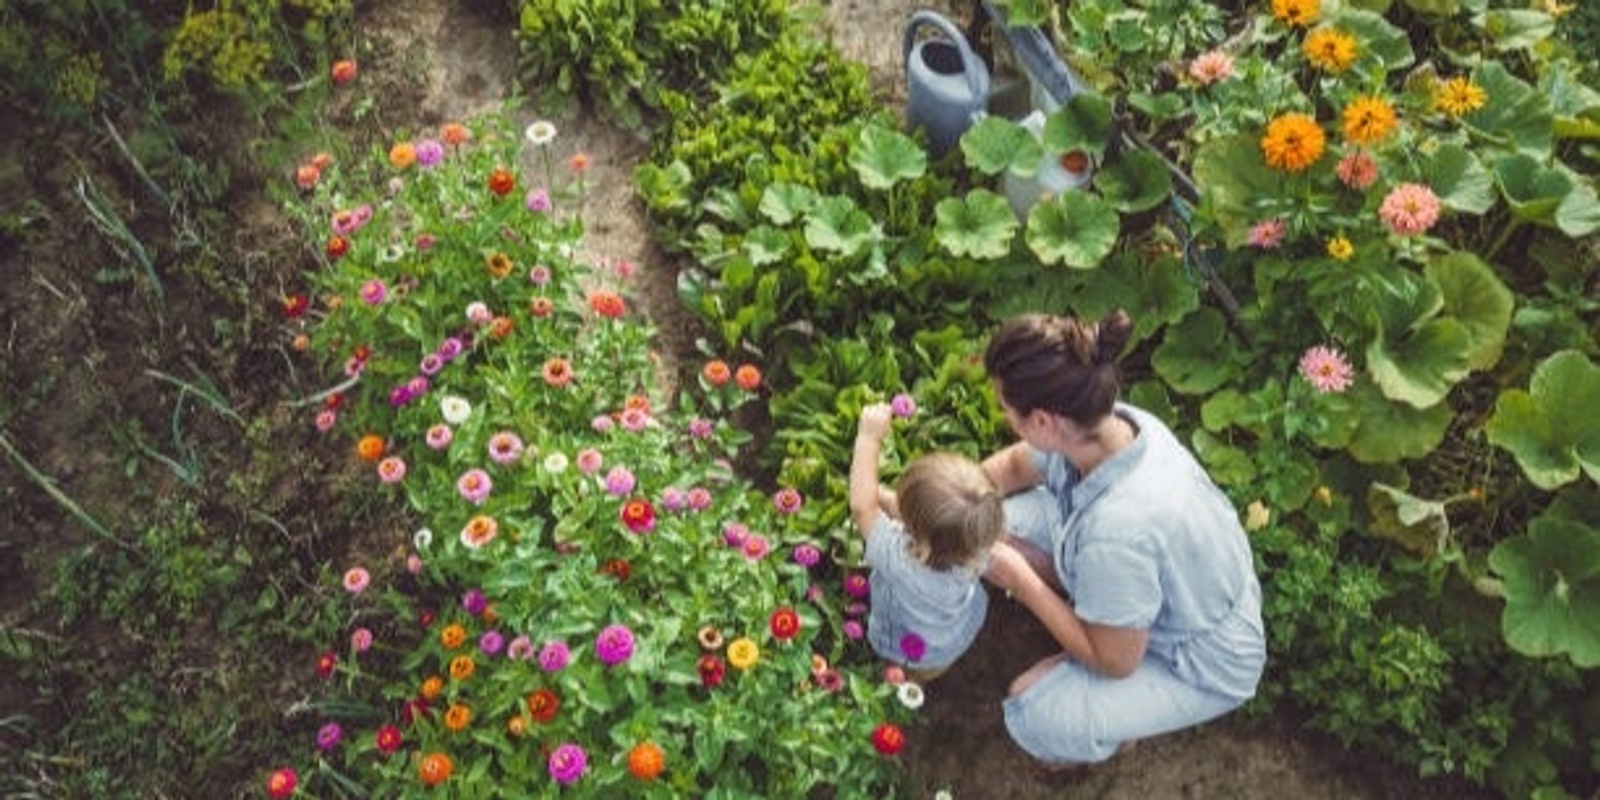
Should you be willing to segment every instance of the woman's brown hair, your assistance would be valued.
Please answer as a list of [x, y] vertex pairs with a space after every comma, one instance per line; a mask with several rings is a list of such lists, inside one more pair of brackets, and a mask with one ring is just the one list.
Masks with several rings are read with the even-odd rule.
[[978, 462], [953, 453], [930, 453], [917, 458], [908, 464], [897, 484], [898, 506], [908, 534], [913, 555], [935, 570], [944, 570], [959, 566], [977, 566], [988, 548], [998, 541], [1004, 530], [1003, 498], [989, 476]]
[[990, 340], [984, 358], [985, 369], [1007, 406], [1024, 415], [1038, 408], [1054, 413], [1085, 427], [1092, 427], [1112, 411], [1121, 389], [1115, 362], [1131, 336], [1132, 322], [1126, 313], [1117, 309], [1097, 324], [1073, 317], [1038, 314], [1021, 315], [1004, 322]]

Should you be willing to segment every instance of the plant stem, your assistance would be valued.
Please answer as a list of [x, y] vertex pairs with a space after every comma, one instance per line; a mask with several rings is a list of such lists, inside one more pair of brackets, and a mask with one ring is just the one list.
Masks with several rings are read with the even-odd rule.
[[131, 553], [139, 554], [137, 548], [120, 539], [90, 516], [82, 507], [58, 488], [52, 479], [35, 468], [13, 445], [5, 434], [0, 433], [0, 446], [24, 474], [89, 529], [107, 541]]

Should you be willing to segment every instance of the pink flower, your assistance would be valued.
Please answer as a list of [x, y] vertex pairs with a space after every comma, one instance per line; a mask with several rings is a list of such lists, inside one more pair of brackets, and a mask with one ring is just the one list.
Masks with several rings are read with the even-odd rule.
[[846, 638], [853, 641], [860, 640], [864, 635], [864, 629], [861, 623], [857, 620], [851, 619], [842, 623], [841, 629]]
[[915, 400], [911, 395], [902, 393], [893, 397], [890, 404], [893, 416], [904, 419], [909, 418], [914, 415], [917, 409], [917, 405]]
[[531, 268], [528, 274], [530, 282], [535, 285], [542, 286], [548, 284], [552, 277], [551, 269], [547, 265], [539, 264]]
[[624, 429], [631, 432], [637, 432], [642, 430], [648, 426], [650, 418], [648, 413], [640, 409], [626, 409], [621, 416], [621, 423]]
[[535, 188], [526, 195], [525, 204], [529, 211], [536, 213], [548, 212], [552, 207], [551, 199], [549, 194], [545, 189], [539, 188]]
[[605, 480], [605, 485], [607, 492], [615, 496], [622, 496], [631, 493], [636, 485], [636, 478], [626, 467], [618, 466], [609, 471]]
[[683, 491], [675, 487], [668, 487], [662, 491], [661, 500], [661, 505], [666, 511], [675, 512], [683, 510], [686, 506], [687, 502], [686, 497]]
[[591, 427], [595, 432], [603, 434], [608, 433], [614, 428], [615, 422], [610, 416], [602, 414], [595, 417], [591, 420]]
[[710, 421], [703, 418], [694, 418], [688, 425], [688, 433], [692, 438], [701, 439], [711, 438], [713, 431], [713, 425]]
[[576, 463], [579, 470], [586, 474], [595, 474], [601, 467], [603, 463], [603, 458], [600, 452], [594, 449], [590, 448], [579, 452], [576, 457]]
[[1345, 391], [1353, 382], [1353, 369], [1343, 353], [1337, 349], [1323, 346], [1315, 346], [1306, 350], [1299, 361], [1299, 373], [1320, 393], [1339, 393]]
[[403, 479], [407, 470], [406, 462], [398, 456], [390, 456], [383, 459], [376, 467], [381, 481], [387, 484], [397, 483]]
[[434, 450], [442, 450], [448, 447], [453, 439], [453, 431], [448, 425], [441, 423], [430, 427], [426, 433], [425, 438], [427, 446]]
[[743, 523], [733, 522], [724, 526], [722, 534], [724, 542], [730, 547], [737, 547], [742, 548], [750, 533], [749, 529]]
[[1287, 229], [1286, 223], [1281, 219], [1270, 219], [1258, 223], [1249, 230], [1249, 244], [1254, 247], [1265, 250], [1275, 249], [1281, 245], [1286, 237]]
[[770, 546], [768, 540], [760, 534], [750, 534], [744, 541], [741, 547], [742, 552], [747, 561], [757, 561], [761, 559], [769, 552]]
[[821, 556], [820, 550], [814, 545], [809, 543], [803, 543], [796, 546], [791, 553], [793, 561], [803, 567], [810, 568], [819, 563]]
[[1381, 203], [1378, 213], [1383, 222], [1397, 235], [1410, 236], [1422, 234], [1431, 228], [1439, 219], [1440, 205], [1437, 197], [1429, 187], [1414, 183], [1402, 183], [1391, 191]]
[[528, 660], [533, 658], [535, 654], [535, 648], [531, 638], [525, 635], [519, 635], [510, 642], [507, 648], [507, 657], [513, 660]]
[[709, 491], [703, 487], [696, 486], [691, 488], [687, 494], [687, 499], [689, 508], [696, 511], [702, 511], [711, 506], [712, 501], [712, 497]]
[[1199, 56], [1192, 61], [1188, 71], [1190, 76], [1202, 85], [1209, 85], [1230, 79], [1234, 74], [1234, 64], [1231, 56], [1220, 50], [1213, 50]]
[[622, 624], [613, 624], [603, 629], [597, 637], [595, 645], [595, 652], [600, 661], [608, 666], [614, 666], [628, 660], [634, 650], [634, 636], [629, 628]]
[[323, 410], [318, 413], [315, 421], [315, 425], [318, 431], [322, 433], [326, 433], [334, 427], [337, 421], [337, 413], [331, 410]]
[[557, 783], [563, 785], [571, 785], [581, 778], [586, 771], [587, 763], [586, 752], [578, 745], [570, 742], [562, 744], [554, 749], [548, 758], [547, 766], [550, 774]]
[[369, 305], [379, 305], [387, 298], [387, 287], [381, 279], [371, 279], [363, 284], [360, 290], [361, 300]]
[[373, 643], [374, 636], [370, 629], [364, 628], [357, 628], [351, 635], [350, 642], [352, 650], [357, 653], [363, 653], [370, 649]]
[[463, 498], [475, 505], [481, 504], [489, 495], [492, 489], [492, 481], [487, 473], [480, 469], [471, 469], [461, 475], [457, 483], [458, 491]]
[[524, 444], [516, 434], [508, 431], [501, 431], [492, 436], [488, 445], [489, 454], [492, 460], [499, 464], [507, 464], [515, 461], [523, 454]]
[[803, 505], [803, 497], [796, 489], [786, 487], [777, 491], [773, 497], [773, 504], [779, 512], [785, 514], [793, 514], [798, 513]]
[[1375, 160], [1365, 152], [1358, 150], [1343, 156], [1336, 166], [1336, 175], [1345, 185], [1356, 190], [1364, 190], [1377, 180], [1378, 166]]
[[539, 650], [538, 658], [541, 668], [547, 672], [557, 672], [565, 668], [570, 660], [570, 650], [564, 641], [549, 641]]
[[346, 571], [343, 580], [343, 585], [346, 591], [353, 595], [357, 595], [363, 592], [370, 584], [370, 573], [363, 567], [353, 567]]

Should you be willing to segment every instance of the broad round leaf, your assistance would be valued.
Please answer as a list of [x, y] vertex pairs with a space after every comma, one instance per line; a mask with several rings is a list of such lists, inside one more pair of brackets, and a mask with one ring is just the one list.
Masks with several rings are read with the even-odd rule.
[[1431, 261], [1425, 269], [1425, 274], [1440, 287], [1444, 303], [1444, 313], [1461, 323], [1470, 343], [1466, 353], [1467, 365], [1470, 370], [1486, 370], [1499, 361], [1509, 328], [1516, 299], [1491, 267], [1471, 253], [1459, 251]]
[[1061, 194], [1053, 201], [1036, 203], [1029, 213], [1025, 239], [1029, 247], [1045, 264], [1062, 264], [1077, 269], [1093, 269], [1115, 246], [1120, 227], [1120, 215], [1096, 195], [1082, 191], [1068, 191]]
[[1414, 496], [1396, 487], [1381, 483], [1373, 483], [1368, 490], [1367, 503], [1372, 515], [1371, 523], [1367, 530], [1369, 534], [1395, 542], [1414, 555], [1428, 560], [1450, 547], [1451, 529], [1444, 504]]
[[1458, 144], [1445, 144], [1427, 157], [1423, 164], [1422, 181], [1431, 187], [1445, 207], [1465, 213], [1482, 214], [1491, 209], [1497, 200], [1493, 175], [1470, 151]]
[[1359, 461], [1367, 464], [1390, 463], [1426, 456], [1438, 446], [1454, 415], [1447, 403], [1423, 409], [1387, 399], [1375, 389], [1359, 383], [1344, 395], [1351, 399], [1358, 425], [1352, 434], [1348, 447], [1350, 454]]
[[1502, 541], [1489, 553], [1488, 566], [1502, 577], [1506, 601], [1501, 630], [1509, 646], [1521, 653], [1536, 657], [1566, 654], [1581, 668], [1600, 666], [1600, 531], [1571, 520], [1546, 515], [1532, 521], [1527, 534]]
[[1106, 164], [1095, 174], [1094, 185], [1113, 207], [1125, 213], [1132, 213], [1151, 209], [1168, 200], [1172, 191], [1172, 177], [1164, 160], [1155, 153], [1143, 149], [1128, 151], [1115, 161]]
[[1217, 389], [1237, 372], [1237, 367], [1228, 356], [1234, 350], [1223, 315], [1210, 307], [1203, 307], [1177, 324], [1168, 327], [1161, 343], [1151, 355], [1151, 366], [1174, 390], [1186, 394], [1203, 394]]
[[822, 201], [808, 218], [805, 228], [805, 241], [814, 249], [832, 251], [852, 256], [863, 251], [880, 236], [876, 224], [848, 198], [833, 197]]
[[901, 132], [876, 124], [865, 126], [860, 132], [856, 146], [849, 152], [849, 162], [864, 186], [870, 189], [884, 190], [903, 180], [915, 179], [925, 174], [927, 166], [927, 153], [915, 140]]
[[1468, 126], [1484, 133], [1494, 142], [1510, 142], [1514, 150], [1541, 159], [1549, 156], [1553, 133], [1553, 115], [1548, 98], [1532, 86], [1513, 75], [1498, 61], [1486, 61], [1474, 71], [1473, 82], [1483, 88], [1489, 98], [1485, 107], [1465, 116], [1462, 121]]
[[769, 184], [763, 191], [759, 206], [760, 213], [773, 223], [779, 225], [786, 225], [808, 212], [815, 207], [819, 199], [819, 195], [815, 189], [804, 185], [781, 181]]
[[1192, 173], [1195, 182], [1205, 188], [1202, 204], [1208, 215], [1222, 227], [1226, 246], [1231, 250], [1247, 244], [1251, 226], [1260, 221], [1260, 203], [1263, 199], [1277, 197], [1282, 191], [1282, 178], [1266, 166], [1256, 139], [1246, 134], [1211, 140], [1200, 147], [1193, 162]]
[[1067, 104], [1050, 112], [1046, 117], [1043, 138], [1047, 152], [1058, 154], [1080, 149], [1096, 156], [1103, 153], [1110, 138], [1113, 107], [1111, 101], [1104, 96], [1094, 92], [1086, 91], [1075, 94]]
[[964, 198], [948, 198], [939, 202], [935, 209], [935, 240], [953, 255], [980, 258], [1000, 258], [1009, 252], [1019, 223], [1007, 200], [994, 192], [976, 188]]
[[1485, 425], [1490, 443], [1510, 451], [1531, 482], [1543, 489], [1554, 489], [1577, 478], [1580, 472], [1600, 482], [1600, 416], [1593, 412], [1594, 398], [1600, 397], [1600, 369], [1578, 350], [1563, 350], [1549, 357], [1535, 369], [1527, 392], [1517, 389], [1504, 390], [1497, 399], [1494, 414]]
[[1043, 146], [1037, 137], [1020, 123], [998, 116], [987, 116], [969, 129], [961, 138], [960, 146], [967, 165], [983, 174], [992, 175], [1008, 172], [1024, 177], [1033, 176], [1037, 171], [1044, 156]]

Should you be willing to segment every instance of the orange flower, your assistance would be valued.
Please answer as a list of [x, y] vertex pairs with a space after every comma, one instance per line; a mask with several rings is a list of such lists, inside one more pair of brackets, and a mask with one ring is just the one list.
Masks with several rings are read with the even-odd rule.
[[464, 627], [456, 623], [452, 623], [441, 630], [440, 637], [440, 642], [446, 649], [453, 650], [459, 648], [464, 644], [467, 635]]
[[389, 152], [388, 157], [391, 164], [398, 169], [405, 169], [415, 165], [417, 158], [415, 148], [410, 142], [402, 142], [393, 146]]
[[496, 520], [486, 515], [478, 515], [469, 520], [461, 533], [461, 541], [469, 547], [475, 549], [486, 545], [498, 535], [498, 524]]
[[541, 688], [529, 694], [526, 700], [526, 704], [533, 721], [543, 724], [549, 723], [555, 718], [560, 705], [559, 698], [551, 689]]
[[513, 715], [507, 719], [507, 731], [510, 736], [515, 737], [520, 737], [525, 733], [527, 726], [527, 719], [520, 715]]
[[508, 316], [495, 316], [491, 321], [489, 328], [490, 335], [497, 339], [503, 339], [509, 336], [514, 330], [514, 323]]
[[458, 146], [470, 141], [472, 137], [470, 130], [462, 124], [453, 122], [442, 125], [440, 129], [440, 138], [446, 145]]
[[665, 768], [665, 755], [661, 748], [652, 742], [642, 742], [630, 749], [627, 756], [628, 771], [637, 779], [647, 781], [657, 778]]
[[579, 173], [583, 172], [590, 166], [591, 160], [590, 156], [582, 151], [573, 155], [570, 160], [569, 164], [572, 170]]
[[444, 719], [445, 725], [447, 729], [458, 732], [465, 729], [471, 721], [472, 711], [465, 705], [453, 703], [448, 707]]
[[1342, 117], [1344, 135], [1348, 141], [1360, 145], [1371, 145], [1380, 142], [1391, 134], [1397, 125], [1397, 116], [1393, 107], [1386, 100], [1368, 95], [1357, 99], [1344, 109]]
[[304, 191], [308, 191], [314, 188], [320, 179], [320, 169], [312, 164], [303, 164], [297, 167], [295, 175], [295, 180], [297, 187]]
[[543, 367], [543, 378], [547, 385], [554, 387], [565, 387], [572, 381], [573, 374], [570, 362], [566, 359], [558, 357], [552, 357], [546, 361]]
[[1271, 0], [1272, 16], [1293, 28], [1307, 28], [1318, 19], [1320, 14], [1319, 0]]
[[625, 312], [625, 305], [621, 296], [614, 292], [605, 290], [598, 290], [590, 294], [588, 301], [590, 308], [600, 316], [612, 319], [621, 318]]
[[1324, 132], [1314, 119], [1303, 113], [1291, 112], [1275, 118], [1268, 124], [1266, 132], [1260, 141], [1266, 162], [1271, 167], [1290, 172], [1303, 171], [1315, 163], [1323, 154], [1326, 141]]
[[346, 84], [354, 80], [357, 76], [358, 71], [356, 61], [351, 59], [341, 59], [333, 63], [330, 71], [332, 83], [336, 85]]
[[460, 655], [451, 660], [449, 667], [449, 671], [452, 678], [458, 681], [466, 680], [474, 674], [475, 670], [475, 661], [470, 655]]
[[312, 158], [309, 163], [318, 170], [326, 170], [333, 162], [333, 156], [326, 152], [318, 152]]
[[529, 306], [530, 312], [534, 317], [541, 318], [549, 316], [554, 310], [554, 303], [550, 298], [543, 296], [538, 296], [531, 299]]
[[1456, 76], [1438, 83], [1433, 96], [1433, 107], [1453, 117], [1458, 117], [1479, 110], [1485, 106], [1488, 98], [1484, 89], [1476, 85], [1467, 77]]
[[335, 259], [341, 257], [347, 253], [349, 249], [349, 241], [343, 237], [336, 235], [330, 237], [325, 246], [325, 252], [328, 257]]
[[706, 363], [702, 371], [702, 375], [708, 383], [716, 387], [720, 387], [726, 384], [731, 376], [731, 370], [728, 364], [720, 359], [715, 359]]
[[1349, 69], [1355, 62], [1358, 52], [1356, 39], [1347, 34], [1332, 27], [1324, 27], [1309, 33], [1301, 45], [1309, 63], [1325, 72], [1337, 74]]
[[296, 335], [291, 342], [291, 348], [297, 352], [305, 352], [309, 350], [311, 345], [310, 337], [306, 334], [302, 333]]
[[508, 276], [514, 268], [514, 264], [510, 257], [502, 252], [496, 252], [486, 257], [485, 261], [488, 272], [494, 279], [502, 279]]
[[385, 450], [385, 442], [383, 438], [375, 434], [367, 434], [358, 441], [356, 448], [356, 453], [361, 460], [369, 462], [376, 462], [382, 457]]
[[488, 188], [493, 194], [503, 197], [514, 190], [515, 181], [511, 173], [503, 168], [496, 167], [491, 173], [488, 180]]
[[769, 627], [774, 637], [782, 641], [793, 639], [801, 630], [801, 621], [798, 615], [792, 608], [782, 607], [773, 612], [769, 621]]
[[762, 374], [758, 367], [752, 364], [742, 364], [736, 371], [734, 377], [738, 386], [745, 391], [754, 392], [759, 388], [762, 380]]
[[492, 602], [485, 605], [483, 610], [480, 615], [485, 623], [492, 624], [498, 621], [499, 617], [498, 613]]
[[436, 752], [424, 756], [418, 767], [419, 777], [423, 784], [430, 787], [438, 785], [448, 779], [453, 771], [453, 763], [448, 755]]
[[443, 690], [443, 680], [440, 676], [434, 675], [424, 680], [420, 688], [419, 692], [424, 699], [431, 700], [436, 699]]
[[644, 395], [634, 394], [626, 398], [624, 406], [625, 410], [635, 410], [648, 413], [650, 410], [650, 400]]

